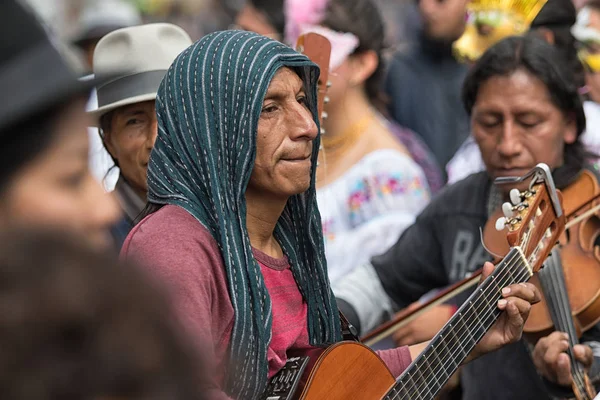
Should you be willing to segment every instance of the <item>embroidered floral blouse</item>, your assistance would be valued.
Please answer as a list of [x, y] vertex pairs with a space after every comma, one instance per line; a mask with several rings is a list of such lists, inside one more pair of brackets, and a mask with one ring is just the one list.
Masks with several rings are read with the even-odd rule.
[[394, 244], [405, 228], [412, 224], [417, 215], [429, 201], [430, 194], [426, 178], [421, 168], [407, 155], [393, 149], [382, 149], [369, 153], [337, 180], [317, 191], [317, 196], [323, 227], [326, 254], [330, 279], [333, 283], [359, 265], [368, 261], [371, 257], [382, 253]]

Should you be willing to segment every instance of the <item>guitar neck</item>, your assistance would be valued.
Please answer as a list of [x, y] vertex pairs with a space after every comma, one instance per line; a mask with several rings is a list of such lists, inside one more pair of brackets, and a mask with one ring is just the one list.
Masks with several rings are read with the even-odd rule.
[[497, 302], [502, 298], [501, 289], [515, 283], [526, 282], [532, 276], [532, 270], [520, 248], [513, 247], [503, 261], [497, 265], [492, 274], [478, 287], [434, 338], [426, 348], [399, 378], [383, 399], [387, 400], [398, 399], [412, 400], [433, 399], [463, 362], [481, 339], [497, 319], [501, 313], [497, 306]]

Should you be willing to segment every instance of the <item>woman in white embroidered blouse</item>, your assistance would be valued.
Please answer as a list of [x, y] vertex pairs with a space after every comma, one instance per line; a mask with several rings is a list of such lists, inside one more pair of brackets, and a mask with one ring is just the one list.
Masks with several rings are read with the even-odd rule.
[[317, 193], [324, 233], [329, 275], [333, 285], [341, 277], [371, 257], [382, 253], [395, 242], [403, 230], [413, 222], [416, 216], [429, 200], [429, 188], [423, 171], [413, 159], [408, 149], [395, 137], [392, 124], [382, 117], [377, 110], [382, 104], [380, 90], [384, 65], [380, 62], [383, 45], [384, 30], [381, 15], [371, 0], [335, 0], [321, 1], [287, 0], [286, 14], [293, 17], [286, 20], [286, 41], [293, 44], [300, 33], [315, 31], [327, 37], [332, 42], [332, 55], [330, 69], [331, 86], [328, 93], [331, 101], [325, 106], [328, 116], [324, 123], [325, 133], [322, 138], [323, 148], [317, 173]]

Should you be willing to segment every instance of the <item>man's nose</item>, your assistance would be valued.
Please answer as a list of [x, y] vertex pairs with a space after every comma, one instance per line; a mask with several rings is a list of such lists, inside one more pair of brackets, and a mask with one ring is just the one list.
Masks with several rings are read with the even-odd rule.
[[316, 139], [318, 132], [317, 125], [314, 120], [312, 114], [307, 108], [300, 104], [298, 104], [292, 117], [294, 121], [290, 126], [293, 126], [292, 133], [292, 138], [296, 140], [304, 139], [307, 140], [312, 140]]
[[514, 121], [506, 121], [503, 125], [502, 132], [497, 145], [497, 149], [500, 154], [505, 157], [513, 156], [519, 153], [521, 149], [521, 145], [519, 132], [515, 125]]

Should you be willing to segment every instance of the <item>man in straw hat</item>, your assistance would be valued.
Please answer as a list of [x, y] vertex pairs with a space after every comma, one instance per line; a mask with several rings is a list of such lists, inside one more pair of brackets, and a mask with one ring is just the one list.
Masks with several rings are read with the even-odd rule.
[[98, 108], [90, 112], [99, 130], [104, 144], [120, 171], [120, 175], [115, 188], [118, 200], [125, 214], [124, 218], [113, 230], [113, 236], [118, 246], [122, 243], [145, 204], [147, 192], [146, 173], [149, 157], [157, 135], [157, 124], [155, 108], [156, 93], [167, 70], [177, 55], [192, 43], [188, 34], [181, 28], [171, 24], [158, 23], [120, 29], [110, 33], [100, 40], [95, 50], [93, 66], [94, 74], [100, 78], [114, 71], [121, 71], [117, 77], [97, 87]]

